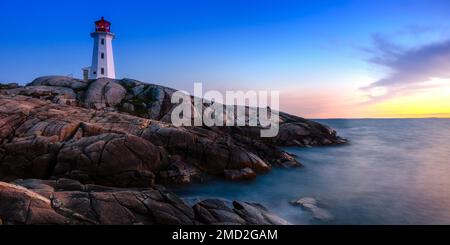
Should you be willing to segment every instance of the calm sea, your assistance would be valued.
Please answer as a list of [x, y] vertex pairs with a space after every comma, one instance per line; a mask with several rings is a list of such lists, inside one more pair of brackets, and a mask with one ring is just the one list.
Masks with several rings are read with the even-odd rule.
[[[351, 143], [345, 146], [309, 148], [285, 148], [290, 152], [296, 154], [305, 167], [297, 169], [275, 169], [271, 173], [260, 176], [254, 182], [236, 183], [215, 180], [205, 184], [184, 187], [175, 191], [188, 201], [211, 197], [262, 203], [273, 212], [294, 224], [450, 224], [450, 119], [384, 119], [382, 120], [317, 120], [336, 129], [340, 135], [350, 140]], [[289, 202], [303, 197], [312, 197], [318, 200], [320, 208], [332, 215], [332, 219], [327, 221], [314, 219], [311, 212], [298, 207], [292, 206]]]

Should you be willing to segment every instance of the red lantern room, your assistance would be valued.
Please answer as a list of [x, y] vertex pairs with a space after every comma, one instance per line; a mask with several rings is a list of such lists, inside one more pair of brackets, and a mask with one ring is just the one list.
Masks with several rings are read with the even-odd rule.
[[95, 22], [96, 28], [96, 32], [105, 32], [110, 33], [110, 29], [111, 23], [105, 20], [103, 16], [101, 19], [101, 20]]

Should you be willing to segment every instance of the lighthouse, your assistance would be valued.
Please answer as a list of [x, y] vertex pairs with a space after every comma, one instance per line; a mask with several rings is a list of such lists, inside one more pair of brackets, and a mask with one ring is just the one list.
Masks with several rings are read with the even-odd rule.
[[111, 32], [111, 23], [107, 21], [102, 16], [101, 20], [95, 22], [95, 32], [91, 33], [91, 37], [94, 39], [94, 46], [93, 50], [92, 63], [91, 67], [83, 68], [83, 74], [84, 80], [92, 79], [105, 78], [116, 79], [112, 42], [115, 37], [114, 33]]

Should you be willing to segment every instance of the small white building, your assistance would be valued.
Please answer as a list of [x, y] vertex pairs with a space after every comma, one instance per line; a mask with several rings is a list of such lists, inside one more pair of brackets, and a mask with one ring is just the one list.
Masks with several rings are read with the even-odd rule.
[[102, 78], [102, 77], [116, 79], [112, 41], [116, 37], [111, 31], [111, 23], [107, 21], [102, 16], [101, 20], [95, 22], [95, 32], [91, 33], [91, 37], [94, 39], [94, 47], [93, 52], [92, 63], [91, 67], [83, 68], [83, 76], [84, 80], [95, 79]]

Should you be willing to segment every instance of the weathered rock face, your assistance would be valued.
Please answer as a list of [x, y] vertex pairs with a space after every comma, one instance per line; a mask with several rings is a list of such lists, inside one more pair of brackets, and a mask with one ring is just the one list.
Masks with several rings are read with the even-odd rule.
[[[117, 186], [148, 186], [155, 182], [168, 183], [188, 183], [194, 180], [202, 180], [204, 174], [222, 175], [231, 180], [254, 179], [257, 173], [268, 171], [274, 166], [293, 167], [301, 165], [292, 157], [276, 147], [282, 145], [325, 145], [345, 142], [336, 136], [336, 132], [320, 124], [283, 113], [280, 114], [281, 123], [279, 136], [272, 139], [259, 139], [259, 129], [248, 127], [195, 127], [177, 128], [170, 125], [167, 121], [175, 105], [170, 103], [170, 96], [175, 90], [128, 79], [121, 80], [101, 79], [88, 82], [65, 77], [41, 77], [25, 87], [0, 90], [0, 103], [5, 106], [0, 107], [0, 178], [12, 179], [17, 178], [48, 178], [53, 176], [74, 178], [89, 183]], [[161, 120], [156, 122], [145, 118]], [[129, 113], [123, 113], [124, 108]]]
[[175, 128], [169, 124], [119, 113], [91, 110], [78, 107], [56, 104], [27, 96], [10, 96], [0, 95], [0, 136], [0, 178], [11, 180], [18, 178], [36, 178], [65, 177], [79, 180], [88, 183], [125, 187], [134, 186], [151, 186], [154, 182], [167, 183], [188, 183], [193, 180], [201, 180], [205, 174], [230, 176], [227, 173], [246, 169], [241, 177], [233, 177], [230, 179], [254, 178], [255, 173], [269, 171], [272, 166], [295, 161], [292, 157], [274, 147], [262, 142], [247, 139], [249, 143], [237, 139], [222, 131], [199, 128]]
[[150, 225], [154, 224], [161, 225], [190, 225], [213, 224], [228, 224], [247, 225], [254, 224], [277, 225], [288, 225], [286, 221], [272, 214], [260, 205], [240, 202], [235, 202], [231, 205], [227, 202], [219, 200], [207, 200], [191, 207], [172, 193], [160, 186], [144, 189], [122, 189], [90, 185], [83, 185], [79, 182], [67, 179], [53, 180], [39, 180], [30, 179], [26, 180], [17, 180], [13, 183], [0, 182], [0, 218], [5, 225], [25, 224], [74, 224], [97, 225], [134, 225], [141, 224]]
[[58, 176], [67, 176], [87, 182], [102, 184], [112, 186], [148, 186], [153, 184], [156, 176], [152, 173], [166, 167], [167, 162], [166, 155], [164, 150], [141, 138], [131, 135], [109, 134], [103, 134], [97, 136], [80, 138], [80, 140], [67, 142], [59, 151], [54, 169], [53, 175]]
[[[176, 90], [152, 84], [148, 84], [135, 80], [129, 79], [115, 80], [103, 78], [87, 83], [81, 80], [65, 77], [52, 76], [39, 78], [35, 80], [26, 87], [18, 90], [13, 90], [3, 89], [3, 93], [12, 94], [31, 95], [29, 91], [39, 90], [39, 86], [45, 86], [46, 94], [50, 93], [52, 96], [40, 96], [40, 98], [48, 99], [54, 102], [62, 104], [79, 105], [88, 108], [118, 111], [149, 119], [170, 123], [171, 113], [177, 104], [171, 104], [171, 96]], [[328, 145], [345, 143], [345, 140], [337, 136], [335, 131], [321, 124], [285, 113], [280, 113], [280, 134], [275, 138], [265, 140], [278, 146], [305, 146]], [[260, 128], [250, 127], [228, 127], [226, 128], [217, 128], [212, 130], [228, 132], [232, 131], [231, 137], [244, 136], [248, 138], [261, 140], [259, 134]], [[49, 89], [54, 91], [48, 92]]]
[[52, 208], [50, 199], [44, 197], [38, 194], [20, 186], [0, 182], [0, 216], [5, 224], [68, 224], [70, 220], [59, 214], [54, 210]]
[[[278, 146], [308, 146], [337, 144], [346, 142], [337, 136], [335, 131], [321, 124], [283, 113], [280, 114], [280, 133], [277, 138], [261, 139], [259, 135], [260, 127], [175, 127], [170, 123], [171, 113], [175, 106], [170, 99], [175, 90], [130, 79], [117, 80], [101, 79], [86, 82], [73, 78], [53, 76], [38, 78], [27, 86], [0, 85], [0, 182], [0, 210], [0, 222], [6, 224], [259, 224], [288, 224], [257, 204], [238, 202], [231, 203], [218, 200], [206, 200], [190, 207], [158, 184], [188, 184], [194, 181], [202, 181], [210, 176], [219, 176], [231, 180], [250, 180], [276, 166], [291, 168], [301, 166], [294, 157], [280, 150]], [[20, 179], [42, 179], [24, 181]], [[16, 184], [4, 183], [12, 181]]]

